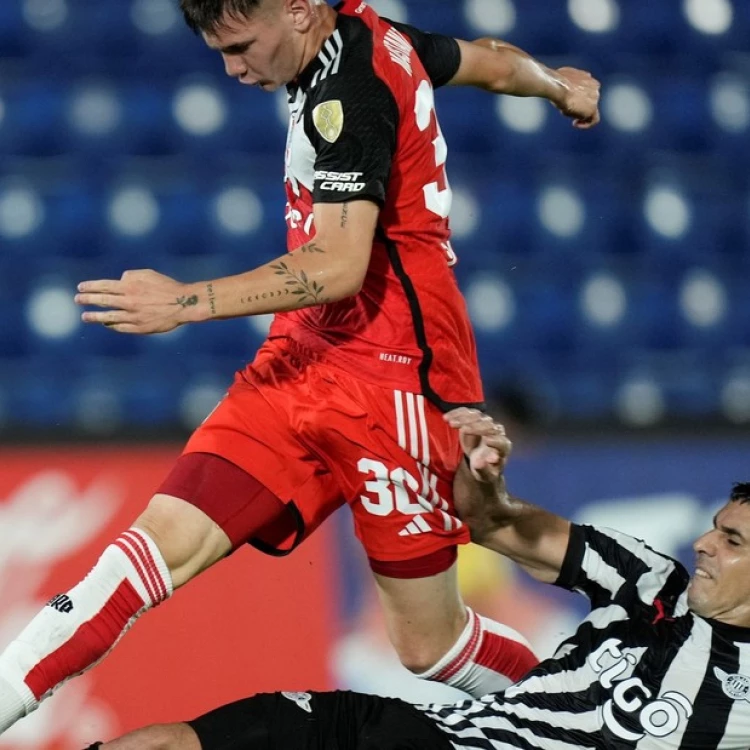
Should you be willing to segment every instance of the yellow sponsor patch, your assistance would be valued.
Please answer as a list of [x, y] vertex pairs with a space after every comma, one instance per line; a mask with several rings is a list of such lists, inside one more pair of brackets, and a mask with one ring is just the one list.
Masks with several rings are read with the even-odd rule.
[[343, 129], [344, 120], [344, 116], [342, 104], [340, 100], [330, 100], [316, 106], [313, 110], [313, 122], [317, 130], [324, 139], [331, 143], [335, 142], [339, 137]]

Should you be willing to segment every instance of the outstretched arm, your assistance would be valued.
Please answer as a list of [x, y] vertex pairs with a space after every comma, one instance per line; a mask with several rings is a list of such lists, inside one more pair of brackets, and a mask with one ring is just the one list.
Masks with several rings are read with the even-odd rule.
[[525, 52], [510, 44], [497, 39], [484, 38], [471, 42], [457, 40], [461, 55], [460, 66], [449, 84], [478, 87], [493, 93], [525, 97], [538, 97], [548, 99], [564, 114], [573, 119], [573, 126], [584, 129], [592, 127], [600, 121], [598, 106], [600, 94], [600, 83], [586, 71], [570, 67], [555, 69], [548, 68]]
[[507, 491], [504, 475], [504, 468], [513, 447], [502, 426], [494, 422], [492, 418], [474, 409], [460, 408], [445, 414], [445, 420], [458, 431], [467, 461], [461, 465], [454, 481], [454, 495], [457, 512], [470, 528], [472, 540], [515, 561], [540, 581], [553, 583], [558, 579], [567, 550], [570, 536], [570, 521], [514, 496]]
[[119, 280], [82, 281], [75, 299], [78, 304], [107, 309], [102, 312], [84, 312], [82, 318], [84, 322], [104, 324], [121, 333], [149, 334], [169, 331], [185, 323], [280, 312], [332, 302], [358, 294], [366, 275], [379, 211], [378, 204], [368, 200], [354, 200], [344, 203], [321, 203], [314, 206], [316, 237], [298, 249], [251, 271], [214, 280], [185, 284], [151, 270], [126, 271]]

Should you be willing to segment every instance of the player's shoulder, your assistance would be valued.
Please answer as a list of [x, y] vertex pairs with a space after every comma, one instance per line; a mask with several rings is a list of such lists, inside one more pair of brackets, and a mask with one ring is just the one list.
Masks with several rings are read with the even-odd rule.
[[341, 14], [335, 31], [323, 45], [319, 54], [320, 70], [314, 77], [308, 92], [309, 105], [315, 106], [317, 102], [333, 99], [346, 99], [354, 101], [361, 101], [388, 96], [387, 87], [376, 73], [373, 54], [374, 46], [372, 30], [359, 18]]

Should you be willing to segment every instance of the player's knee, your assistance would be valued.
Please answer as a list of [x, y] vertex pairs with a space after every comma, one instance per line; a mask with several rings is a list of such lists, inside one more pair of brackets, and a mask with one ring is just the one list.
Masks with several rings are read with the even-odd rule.
[[146, 533], [155, 542], [170, 570], [175, 589], [229, 553], [232, 545], [225, 533], [203, 512], [188, 502], [170, 496], [157, 494], [152, 499], [147, 508], [133, 525]]
[[393, 644], [402, 665], [411, 672], [418, 675], [427, 671], [437, 664], [443, 655], [442, 650], [428, 640], [420, 640], [409, 639]]

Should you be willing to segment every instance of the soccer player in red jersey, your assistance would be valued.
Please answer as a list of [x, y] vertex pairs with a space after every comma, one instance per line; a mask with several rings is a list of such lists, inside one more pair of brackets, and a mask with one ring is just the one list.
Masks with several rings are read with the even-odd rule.
[[270, 92], [287, 85], [291, 110], [286, 155], [288, 255], [236, 276], [186, 285], [151, 270], [126, 271], [119, 280], [83, 281], [75, 301], [103, 310], [83, 312], [83, 320], [129, 334], [163, 333], [184, 324], [274, 312], [271, 333], [251, 364], [238, 373], [226, 397], [196, 432], [143, 514], [105, 550], [88, 577], [67, 593], [65, 612], [51, 602], [0, 656], [0, 732], [31, 711], [63, 681], [100, 660], [140, 614], [169, 597], [172, 591], [249, 540], [268, 552], [290, 551], [342, 504], [350, 504], [357, 534], [370, 560], [392, 641], [403, 664], [422, 678], [442, 681], [477, 696], [498, 689], [521, 676], [537, 660], [520, 635], [469, 610], [460, 599], [456, 581], [456, 548], [470, 537], [453, 508], [452, 481], [462, 455], [457, 437], [441, 414], [460, 405], [480, 405], [483, 399], [471, 325], [451, 267], [455, 261], [447, 222], [452, 194], [445, 174], [446, 148], [434, 109], [433, 88], [447, 83], [479, 86], [492, 92], [547, 98], [583, 129], [598, 122], [599, 84], [587, 73], [573, 69], [550, 70], [515, 48], [491, 40], [469, 43], [389, 22], [357, 0], [332, 8], [315, 0], [181, 0], [186, 21], [223, 58], [227, 75]]

